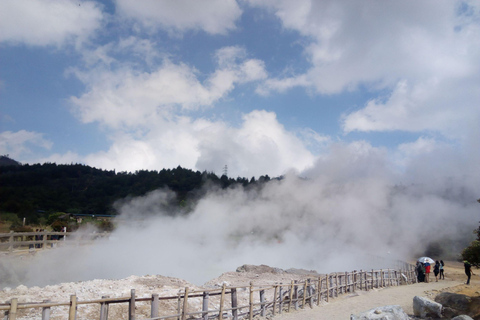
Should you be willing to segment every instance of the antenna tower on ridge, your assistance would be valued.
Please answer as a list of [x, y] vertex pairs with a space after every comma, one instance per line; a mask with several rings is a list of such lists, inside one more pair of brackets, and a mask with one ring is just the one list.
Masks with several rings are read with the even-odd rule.
[[228, 167], [226, 164], [223, 169], [223, 175], [228, 176]]

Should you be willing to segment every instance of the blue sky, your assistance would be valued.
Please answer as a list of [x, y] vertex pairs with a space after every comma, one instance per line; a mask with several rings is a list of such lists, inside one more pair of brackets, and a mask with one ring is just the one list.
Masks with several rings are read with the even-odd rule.
[[432, 166], [443, 171], [457, 169], [478, 178], [480, 98], [480, 4], [473, 1], [273, 1], [265, 0], [145, 1], [123, 0], [106, 1], [4, 0], [0, 2], [0, 152], [24, 163], [52, 162], [61, 163], [80, 163], [116, 171], [156, 170], [178, 166], [221, 174], [227, 164], [230, 176], [282, 175], [291, 170], [301, 173], [310, 172], [326, 159], [334, 157], [338, 148], [344, 148], [352, 158], [366, 154], [382, 157], [394, 173], [414, 172]]

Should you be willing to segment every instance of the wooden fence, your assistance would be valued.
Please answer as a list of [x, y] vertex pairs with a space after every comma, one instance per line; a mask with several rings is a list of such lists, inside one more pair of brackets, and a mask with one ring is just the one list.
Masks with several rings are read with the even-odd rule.
[[51, 232], [47, 231], [37, 232], [15, 232], [11, 231], [10, 233], [0, 233], [0, 252], [2, 251], [11, 253], [14, 251], [36, 249], [45, 249], [54, 247], [63, 243], [63, 241], [75, 241], [78, 243], [86, 243], [101, 238], [109, 237], [110, 233], [106, 232], [101, 233], [63, 232]]
[[[112, 318], [133, 320], [138, 319], [148, 320], [167, 319], [176, 319], [180, 320], [193, 319], [221, 319], [230, 318], [234, 320], [243, 319], [251, 319], [256, 316], [270, 316], [295, 309], [317, 306], [343, 294], [351, 294], [358, 290], [369, 291], [370, 289], [416, 283], [414, 266], [406, 264], [400, 269], [395, 269], [360, 271], [327, 274], [314, 279], [308, 279], [304, 281], [295, 281], [285, 284], [263, 285], [254, 285], [252, 281], [249, 286], [239, 286], [231, 287], [224, 284], [221, 288], [208, 290], [204, 289], [194, 291], [187, 287], [182, 290], [175, 296], [161, 296], [157, 294], [144, 298], [136, 297], [134, 288], [130, 296], [113, 298], [105, 296], [98, 300], [79, 301], [75, 295], [71, 296], [70, 301], [64, 302], [53, 302], [47, 301], [39, 302], [19, 303], [17, 298], [13, 298], [9, 302], [0, 304], [0, 310], [5, 310], [5, 320], [16, 320], [22, 310], [27, 311], [30, 317], [33, 311], [41, 315], [41, 320], [49, 320], [52, 313], [58, 318], [63, 311], [62, 319], [77, 320], [77, 309], [83, 305], [89, 305], [97, 309], [95, 319], [108, 320], [110, 307], [116, 304], [129, 305], [121, 317], [117, 315]], [[161, 310], [160, 301], [170, 301], [170, 305], [176, 305], [176, 311], [172, 313], [166, 307]], [[64, 310], [55, 310], [62, 307]], [[79, 314], [78, 319], [83, 319]]]

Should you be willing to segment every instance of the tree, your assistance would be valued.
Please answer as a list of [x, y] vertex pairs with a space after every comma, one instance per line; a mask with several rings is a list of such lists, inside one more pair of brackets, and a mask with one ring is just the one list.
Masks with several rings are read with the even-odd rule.
[[478, 268], [480, 267], [480, 241], [474, 240], [471, 244], [471, 245], [466, 248], [462, 251], [462, 256], [463, 260], [466, 260], [470, 262], [470, 263]]
[[[480, 226], [472, 232], [478, 237], [467, 247], [462, 251], [462, 256], [463, 260], [466, 260], [470, 262], [470, 263], [478, 268], [480, 267]], [[480, 203], [480, 198], [476, 201]]]

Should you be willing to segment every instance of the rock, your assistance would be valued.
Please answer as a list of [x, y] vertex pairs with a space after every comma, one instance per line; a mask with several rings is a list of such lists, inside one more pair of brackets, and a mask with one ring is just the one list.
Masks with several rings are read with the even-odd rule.
[[282, 270], [278, 268], [273, 268], [266, 265], [248, 265], [246, 264], [241, 266], [236, 269], [236, 272], [245, 272], [260, 273], [258, 274], [265, 273], [283, 273], [283, 270]]
[[452, 320], [472, 320], [474, 319], [466, 315], [459, 315], [461, 316], [457, 316], [451, 319]]
[[424, 318], [428, 317], [441, 318], [442, 316], [442, 304], [436, 302], [429, 299], [423, 297], [415, 296], [413, 300], [413, 307], [414, 315], [418, 317]]
[[408, 316], [400, 306], [396, 305], [392, 305], [388, 306], [385, 306], [372, 309], [357, 315], [351, 315], [350, 318], [352, 320], [408, 320], [409, 318]]
[[475, 319], [480, 319], [480, 297], [470, 297], [465, 295], [446, 292], [438, 294], [435, 301], [443, 305], [444, 309], [444, 316], [451, 318], [461, 315], [467, 315]]

